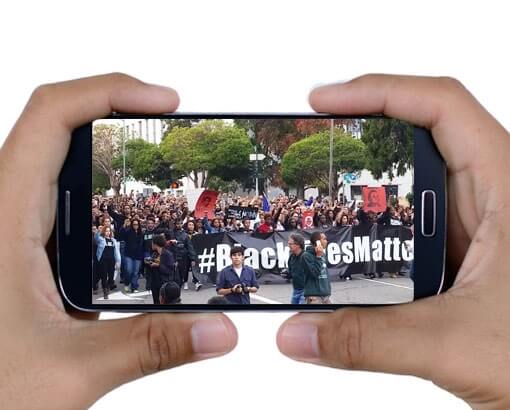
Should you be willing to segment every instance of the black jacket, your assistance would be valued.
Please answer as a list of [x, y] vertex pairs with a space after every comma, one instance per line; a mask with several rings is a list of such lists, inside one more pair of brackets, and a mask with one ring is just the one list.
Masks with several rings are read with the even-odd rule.
[[179, 283], [177, 276], [178, 274], [175, 268], [175, 260], [171, 252], [166, 249], [163, 249], [160, 258], [160, 262], [159, 266], [158, 271], [160, 278], [162, 284], [167, 282], [172, 281]]
[[173, 230], [173, 238], [178, 242], [173, 245], [171, 249], [176, 259], [179, 260], [185, 259], [196, 260], [196, 254], [190, 238], [188, 234], [183, 230]]
[[143, 238], [144, 240], [143, 233], [139, 229], [138, 234], [132, 229], [130, 228], [125, 231], [124, 238], [126, 244], [125, 247], [125, 256], [135, 259], [143, 260]]

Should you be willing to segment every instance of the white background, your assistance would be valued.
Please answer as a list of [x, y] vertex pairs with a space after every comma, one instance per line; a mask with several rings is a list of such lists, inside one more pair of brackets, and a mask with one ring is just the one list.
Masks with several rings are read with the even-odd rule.
[[[307, 93], [315, 84], [347, 79], [366, 72], [377, 72], [456, 76], [467, 86], [506, 128], [510, 128], [508, 101], [510, 64], [508, 55], [510, 34], [505, 1], [470, 2], [350, 1], [279, 2], [275, 0], [251, 2], [189, 1], [172, 4], [168, 1], [90, 1], [85, 2], [21, 1], [4, 3], [0, 16], [1, 89], [0, 145], [37, 84], [114, 71], [123, 71], [149, 82], [165, 84], [177, 89], [181, 97], [180, 111], [308, 111]], [[308, 409], [312, 408], [393, 409], [466, 408], [465, 404], [428, 382], [409, 377], [332, 370], [294, 362], [282, 356], [275, 346], [276, 330], [288, 313], [230, 314], [240, 331], [239, 347], [228, 356], [171, 370], [123, 386], [97, 402], [93, 409], [187, 408], [212, 410], [236, 407], [246, 409]], [[414, 348], [396, 344], [395, 350]]]

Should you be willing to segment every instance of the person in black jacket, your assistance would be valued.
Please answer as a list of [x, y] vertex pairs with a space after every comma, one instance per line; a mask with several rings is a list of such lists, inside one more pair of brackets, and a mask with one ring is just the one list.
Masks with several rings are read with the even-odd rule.
[[130, 228], [126, 230], [124, 237], [125, 243], [125, 251], [126, 273], [125, 291], [129, 292], [129, 284], [131, 287], [131, 292], [138, 292], [138, 276], [143, 257], [143, 233], [138, 219], [132, 219]]
[[[196, 253], [190, 238], [183, 228], [182, 221], [178, 220], [175, 223], [175, 228], [173, 232], [173, 237], [171, 240], [172, 245], [171, 249], [177, 262], [177, 266], [180, 276], [181, 282], [179, 283], [186, 291], [188, 288], [189, 269], [196, 265]], [[195, 290], [199, 291], [202, 285], [201, 285], [197, 278], [193, 274], [193, 282], [195, 286]]]
[[152, 278], [151, 285], [151, 290], [154, 304], [160, 305], [160, 290], [163, 285], [168, 282], [176, 282], [179, 286], [178, 277], [176, 277], [175, 263], [174, 258], [171, 252], [165, 248], [166, 241], [163, 235], [157, 235], [153, 237], [152, 247], [155, 253], [153, 258], [146, 260], [146, 264], [148, 264], [152, 270], [151, 274]]
[[[152, 240], [155, 234], [155, 223], [154, 219], [149, 217], [147, 220], [147, 226], [143, 233], [143, 255], [144, 259], [149, 258], [153, 252], [152, 247]], [[151, 270], [149, 266], [145, 265], [143, 270], [146, 281], [146, 290], [151, 290]]]

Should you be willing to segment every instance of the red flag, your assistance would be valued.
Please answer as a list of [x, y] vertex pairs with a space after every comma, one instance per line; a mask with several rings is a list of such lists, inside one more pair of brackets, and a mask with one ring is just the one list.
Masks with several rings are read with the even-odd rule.
[[313, 223], [314, 211], [312, 210], [307, 210], [302, 213], [302, 229], [311, 229], [314, 227]]
[[197, 201], [195, 208], [194, 214], [195, 218], [203, 218], [206, 212], [209, 219], [215, 218], [215, 211], [217, 198], [219, 193], [215, 191], [205, 190], [201, 194]]
[[383, 187], [363, 187], [362, 191], [363, 197], [363, 210], [367, 212], [369, 211], [378, 212], [383, 212], [386, 210], [387, 204], [385, 188]]

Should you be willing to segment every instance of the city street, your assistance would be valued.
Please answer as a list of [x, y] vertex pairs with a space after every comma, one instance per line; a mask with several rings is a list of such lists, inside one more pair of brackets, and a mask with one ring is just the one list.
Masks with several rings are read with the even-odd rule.
[[[333, 303], [346, 304], [389, 304], [407, 302], [413, 300], [413, 281], [407, 277], [391, 278], [387, 277], [372, 279], [366, 278], [362, 275], [353, 275], [353, 279], [347, 282], [337, 281], [331, 281]], [[252, 304], [276, 304], [289, 303], [293, 285], [289, 283], [265, 283], [261, 279], [259, 292], [250, 295]], [[93, 304], [152, 304], [152, 294], [148, 291], [142, 291], [138, 293], [124, 293], [118, 284], [118, 288], [109, 294], [109, 300], [103, 300], [101, 289], [97, 295], [93, 295]], [[205, 284], [200, 291], [196, 291], [194, 285], [190, 282], [188, 290], [182, 290], [181, 297], [183, 304], [206, 304], [210, 297], [216, 296], [215, 286]], [[145, 279], [140, 279], [140, 290], [145, 289]]]

